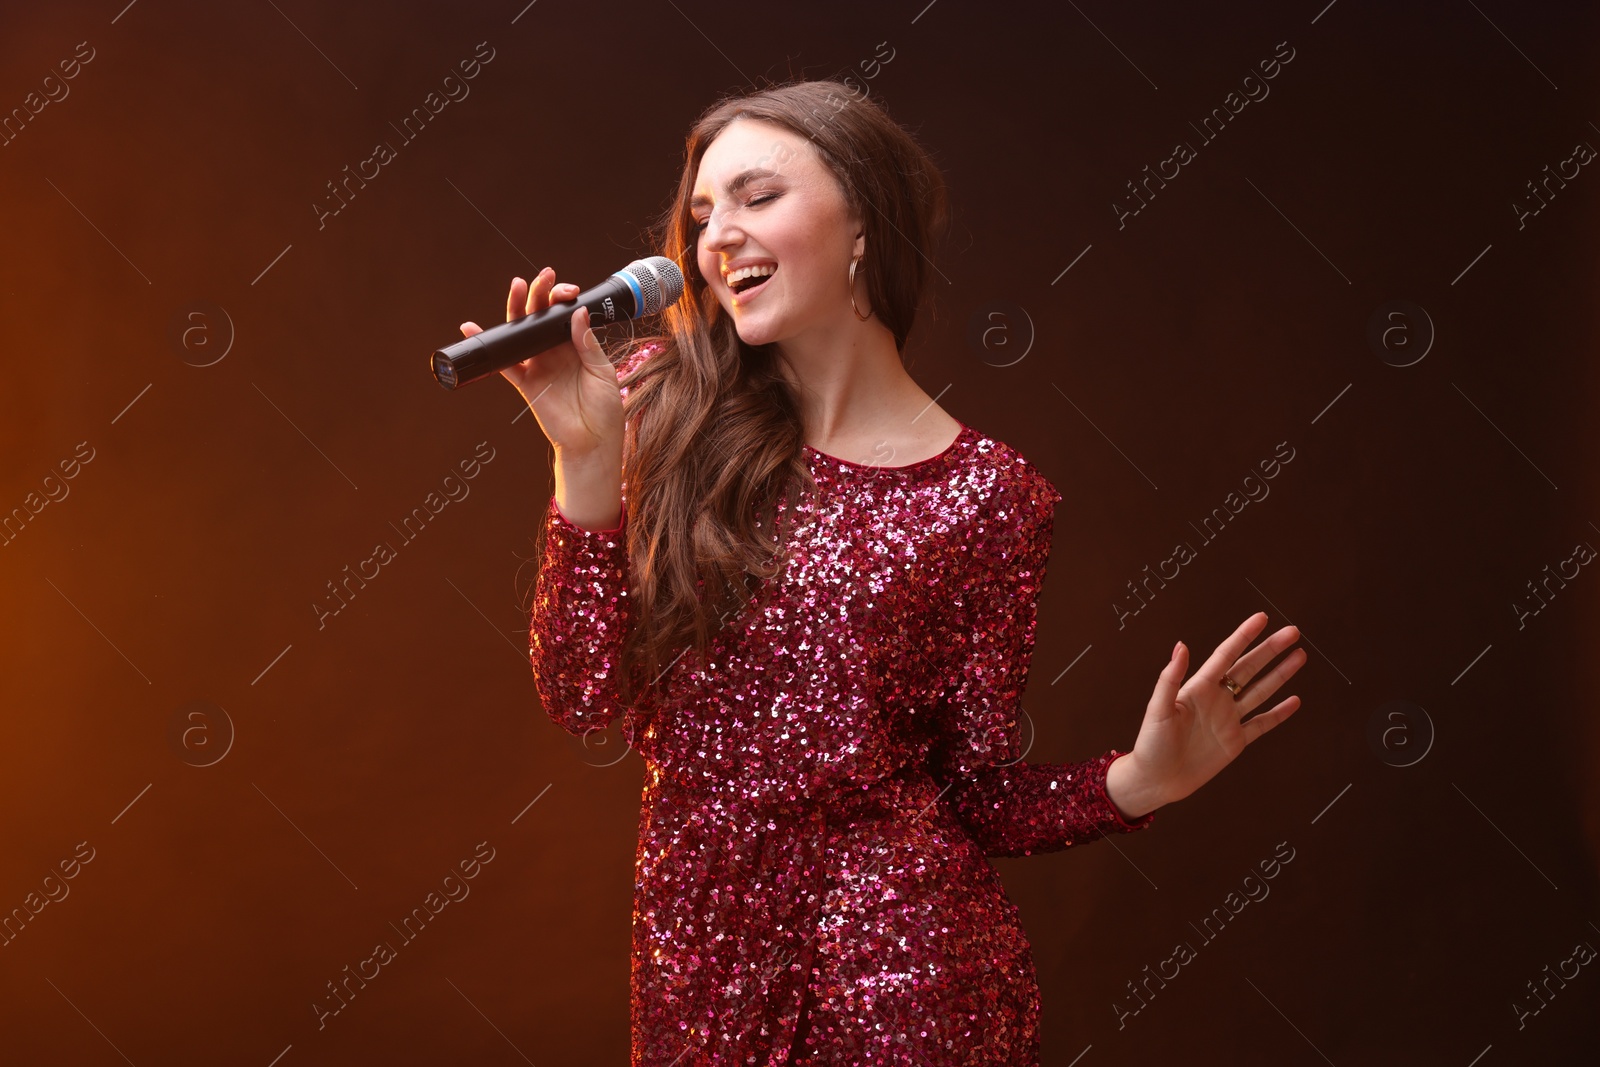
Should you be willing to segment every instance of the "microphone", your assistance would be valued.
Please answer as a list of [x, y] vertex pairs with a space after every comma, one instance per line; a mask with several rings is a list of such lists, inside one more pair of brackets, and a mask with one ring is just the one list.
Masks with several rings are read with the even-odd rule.
[[673, 260], [659, 255], [635, 260], [603, 282], [579, 294], [575, 300], [550, 305], [546, 310], [498, 325], [433, 352], [430, 363], [433, 375], [442, 387], [452, 390], [487, 376], [571, 340], [571, 317], [578, 307], [588, 308], [592, 323], [600, 325], [657, 313], [676, 302], [683, 294], [685, 279]]

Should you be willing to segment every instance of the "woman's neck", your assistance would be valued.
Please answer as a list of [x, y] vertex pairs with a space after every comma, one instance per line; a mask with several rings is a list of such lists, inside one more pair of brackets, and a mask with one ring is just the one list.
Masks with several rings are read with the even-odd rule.
[[833, 329], [782, 342], [780, 346], [791, 365], [787, 372], [800, 404], [805, 441], [818, 450], [836, 455], [864, 454], [883, 441], [898, 449], [915, 449], [919, 443], [946, 440], [955, 429], [954, 420], [941, 410], [906, 371], [891, 332], [875, 318], [864, 323], [854, 320]]

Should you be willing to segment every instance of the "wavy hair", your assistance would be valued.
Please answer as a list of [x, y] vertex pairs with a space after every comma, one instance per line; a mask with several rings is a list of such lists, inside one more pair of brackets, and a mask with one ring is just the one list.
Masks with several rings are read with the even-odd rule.
[[865, 251], [860, 267], [873, 313], [891, 330], [902, 359], [927, 280], [929, 262], [924, 256], [948, 224], [945, 182], [929, 153], [880, 106], [833, 80], [806, 80], [721, 99], [702, 114], [687, 135], [684, 164], [676, 193], [651, 232], [654, 246], [683, 269], [685, 295], [663, 314], [659, 333], [638, 340], [625, 362], [654, 344], [654, 354], [625, 368], [625, 541], [630, 564], [633, 625], [623, 647], [618, 680], [620, 695], [629, 706], [690, 646], [701, 656], [723, 623], [735, 615], [761, 582], [779, 573], [785, 532], [779, 527], [801, 489], [810, 487], [799, 402], [780, 365], [785, 360], [776, 344], [746, 345], [697, 267], [698, 234], [689, 205], [700, 163], [709, 145], [736, 119], [760, 120], [810, 140], [864, 226]]

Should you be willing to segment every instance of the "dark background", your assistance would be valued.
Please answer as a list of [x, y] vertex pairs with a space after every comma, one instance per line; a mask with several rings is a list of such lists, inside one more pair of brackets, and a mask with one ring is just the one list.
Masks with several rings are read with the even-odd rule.
[[[111, 3], [9, 7], [0, 41], [0, 112], [64, 91], [0, 146], [5, 367], [0, 510], [25, 509], [0, 546], [6, 624], [0, 909], [31, 915], [0, 947], [0, 1001], [7, 1063], [625, 1063], [632, 869], [643, 764], [616, 743], [579, 745], [540, 712], [525, 652], [534, 531], [552, 489], [548, 443], [502, 379], [446, 393], [425, 366], [463, 321], [501, 322], [509, 280], [547, 265], [590, 285], [648, 249], [644, 230], [672, 193], [691, 120], [720, 94], [767, 79], [850, 74], [927, 144], [949, 176], [955, 214], [932, 304], [907, 353], [914, 376], [951, 414], [1021, 450], [1063, 491], [1030, 688], [1031, 760], [1068, 761], [1131, 745], [1161, 664], [1180, 637], [1199, 660], [1254, 610], [1303, 629], [1302, 710], [1146, 832], [1057, 854], [996, 861], [1032, 936], [1042, 983], [1044, 1063], [1514, 1064], [1565, 1061], [1596, 1046], [1600, 961], [1536, 1002], [1526, 985], [1600, 938], [1594, 566], [1535, 600], [1527, 585], [1600, 538], [1594, 426], [1598, 161], [1518, 222], [1528, 183], [1600, 138], [1593, 4], [1122, 4], [639, 4]], [[328, 983], [369, 953], [483, 841], [495, 858], [338, 1014], [316, 1023]], [[494, 56], [410, 143], [393, 128], [482, 43]], [[1194, 928], [1282, 844], [1295, 856], [1212, 942]], [[1282, 43], [1295, 55], [1210, 143], [1193, 130]], [[483, 443], [494, 458], [408, 543], [394, 528]], [[1120, 227], [1112, 206], [1182, 138], [1198, 154]], [[398, 154], [320, 229], [314, 205], [382, 139]], [[315, 604], [383, 540], [399, 555], [320, 628]], [[1183, 540], [1198, 553], [1136, 616], [1128, 584]], [[1183, 941], [1198, 952], [1139, 1012], [1128, 986]], [[1266, 486], [1211, 542], [1194, 531], [1211, 510]], [[1295, 454], [1270, 481], [1245, 480], [1285, 441]], [[1369, 327], [1396, 300], [1408, 304], [1379, 345]], [[67, 82], [58, 71], [85, 40], [94, 56]], [[77, 849], [93, 859], [48, 882]]]

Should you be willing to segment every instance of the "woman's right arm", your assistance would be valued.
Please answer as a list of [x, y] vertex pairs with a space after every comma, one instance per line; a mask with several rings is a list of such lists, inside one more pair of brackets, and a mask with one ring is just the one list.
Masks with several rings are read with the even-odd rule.
[[[542, 707], [553, 720], [577, 737], [607, 727], [623, 710], [618, 688], [621, 648], [633, 622], [626, 537], [626, 501], [619, 467], [573, 461], [558, 453], [555, 465], [555, 488], [542, 522], [543, 545], [530, 620], [530, 661]], [[650, 345], [630, 353], [615, 369], [618, 382], [657, 349]], [[604, 525], [593, 516], [611, 515]]]
[[625, 533], [626, 509], [613, 530], [590, 530], [574, 524], [563, 514], [556, 496], [551, 496], [542, 525], [543, 546], [531, 612], [529, 656], [541, 705], [554, 722], [577, 737], [608, 726], [623, 711], [617, 686], [622, 644], [632, 621]]
[[[623, 401], [618, 372], [590, 329], [589, 312], [581, 307], [572, 312], [570, 340], [499, 372], [520, 391], [555, 453], [556, 494], [569, 520], [586, 529], [602, 529], [615, 525], [620, 507], [623, 436]], [[553, 270], [545, 268], [529, 283], [514, 277], [507, 297], [507, 322], [541, 312], [555, 303], [575, 300], [580, 290], [573, 283], [556, 284]], [[483, 331], [477, 324], [468, 321], [459, 327], [466, 338]]]
[[[607, 726], [621, 711], [616, 682], [622, 642], [631, 624], [628, 561], [624, 536], [625, 508], [622, 480], [623, 396], [619, 381], [642, 354], [635, 351], [622, 366], [614, 366], [593, 335], [585, 308], [573, 313], [571, 341], [500, 372], [521, 392], [554, 450], [555, 489], [540, 524], [543, 547], [530, 621], [530, 660], [542, 706], [553, 720], [576, 736]], [[547, 267], [530, 284], [514, 278], [507, 302], [507, 322], [545, 310], [552, 303], [576, 298], [578, 286], [557, 283]], [[482, 331], [470, 321], [460, 326], [465, 337]]]
[[619, 527], [622, 496], [620, 458], [614, 464], [608, 455], [571, 457], [558, 451], [554, 463], [554, 497], [564, 515], [575, 525], [590, 530], [607, 530]]

